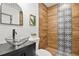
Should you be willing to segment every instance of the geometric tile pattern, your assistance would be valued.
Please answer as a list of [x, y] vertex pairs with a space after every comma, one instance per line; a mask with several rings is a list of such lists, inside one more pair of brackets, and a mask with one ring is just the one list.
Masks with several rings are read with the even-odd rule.
[[71, 20], [72, 16], [71, 12], [72, 14], [71, 9], [71, 4], [67, 4], [61, 3], [62, 4], [58, 4], [58, 51], [57, 55], [61, 56], [66, 55], [67, 56], [71, 55], [71, 40], [72, 42], [71, 38], [72, 40], [71, 35], [72, 37], [71, 29], [72, 25], [71, 27], [71, 21], [72, 19]]
[[64, 34], [65, 32], [64, 29], [65, 28], [64, 21], [65, 23], [64, 18], [64, 11], [63, 13], [64, 9], [62, 7], [63, 4], [58, 4], [58, 51], [57, 55], [61, 56], [64, 55], [64, 47], [65, 43], [64, 38], [65, 40]]
[[71, 9], [72, 11], [71, 4], [67, 4], [67, 9], [66, 7], [64, 11], [65, 21], [65, 35], [64, 33], [65, 37], [65, 55], [69, 56], [70, 54], [71, 56], [71, 42], [72, 44], [71, 40], [72, 42], [72, 36], [71, 38], [72, 34], [72, 29], [71, 31], [72, 27], [71, 29], [72, 25], [71, 27], [72, 22], [71, 24], [72, 20], [72, 13]]

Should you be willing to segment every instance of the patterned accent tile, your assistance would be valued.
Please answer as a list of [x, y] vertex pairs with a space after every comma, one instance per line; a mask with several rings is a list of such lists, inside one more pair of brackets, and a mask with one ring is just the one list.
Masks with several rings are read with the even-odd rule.
[[[71, 27], [71, 19], [72, 21], [71, 16], [71, 4], [66, 4], [62, 3], [64, 4], [58, 4], [58, 13], [59, 11], [58, 16], [58, 48], [59, 46], [58, 50], [58, 54], [56, 55], [71, 55], [71, 38], [72, 40], [71, 35], [72, 35], [71, 30], [72, 32]], [[67, 7], [68, 8], [64, 8], [65, 4]]]
[[60, 22], [64, 23], [64, 17], [63, 19], [62, 15], [60, 19], [60, 15], [59, 17], [58, 20], [59, 18], [58, 22], [59, 22], [62, 23]]

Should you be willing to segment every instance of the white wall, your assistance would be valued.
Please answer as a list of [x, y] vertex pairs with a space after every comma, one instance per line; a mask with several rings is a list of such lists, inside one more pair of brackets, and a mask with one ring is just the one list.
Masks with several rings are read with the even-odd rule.
[[[10, 25], [6, 25], [0, 24], [0, 44], [6, 43], [5, 38], [12, 38], [12, 29], [16, 29], [17, 33], [18, 33], [16, 38], [26, 37], [30, 35], [32, 33], [37, 33], [37, 36], [39, 36], [39, 17], [37, 16], [39, 16], [38, 12], [39, 14], [38, 9], [38, 4], [28, 3], [29, 4], [25, 3], [27, 4], [22, 3], [20, 4], [19, 4], [23, 10], [23, 17], [24, 19], [23, 24], [24, 22], [23, 26], [18, 26]], [[29, 26], [29, 21], [30, 17], [29, 19], [30, 14], [32, 14], [36, 16], [36, 26], [33, 27]]]

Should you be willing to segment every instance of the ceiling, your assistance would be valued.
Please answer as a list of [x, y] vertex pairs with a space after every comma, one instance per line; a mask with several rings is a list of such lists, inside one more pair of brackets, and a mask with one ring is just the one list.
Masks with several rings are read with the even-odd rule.
[[48, 7], [50, 7], [56, 4], [57, 3], [43, 3]]

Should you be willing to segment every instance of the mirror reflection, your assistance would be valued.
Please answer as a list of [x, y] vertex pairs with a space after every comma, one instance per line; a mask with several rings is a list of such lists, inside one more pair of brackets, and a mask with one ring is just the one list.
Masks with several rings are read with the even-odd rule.
[[1, 3], [0, 10], [0, 17], [1, 21], [0, 19], [1, 24], [16, 25], [23, 25], [23, 12], [21, 7], [16, 3]]

